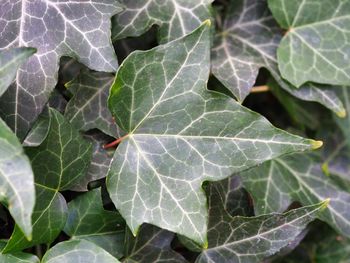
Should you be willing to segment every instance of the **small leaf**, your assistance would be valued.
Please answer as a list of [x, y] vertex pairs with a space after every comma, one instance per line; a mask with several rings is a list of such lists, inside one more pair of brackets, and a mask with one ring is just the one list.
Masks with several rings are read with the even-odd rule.
[[200, 244], [206, 243], [207, 211], [205, 197], [201, 187], [202, 182], [208, 180], [220, 180], [232, 174], [286, 153], [307, 150], [320, 146], [314, 141], [295, 136], [275, 128], [263, 117], [243, 107], [227, 96], [206, 90], [206, 84], [209, 75], [210, 21], [206, 21], [202, 26], [187, 36], [145, 52], [134, 52], [121, 65], [109, 96], [109, 105], [118, 125], [128, 133], [117, 149], [112, 162], [107, 181], [108, 192], [117, 208], [126, 220], [133, 233], [136, 234], [140, 225], [144, 222], [152, 224], [188, 237]]
[[289, 245], [305, 228], [327, 205], [329, 201], [327, 200], [318, 204], [293, 210], [283, 214], [271, 214], [254, 217], [240, 217], [242, 216], [231, 217], [223, 208], [220, 195], [213, 187], [210, 191], [209, 205], [210, 215], [208, 236], [209, 244], [208, 248], [204, 250], [196, 260], [197, 263], [212, 262], [236, 262], [247, 263], [262, 262], [262, 260], [278, 252], [283, 248]]
[[125, 7], [124, 11], [114, 17], [113, 20], [112, 37], [113, 41], [127, 37], [134, 36], [139, 36], [150, 29], [152, 25], [159, 25], [159, 33], [158, 37], [161, 44], [181, 37], [189, 33], [199, 26], [204, 20], [211, 18], [211, 4], [214, 0], [193, 0], [189, 1], [177, 0], [164, 0], [160, 2], [157, 0], [135, 0], [131, 1], [127, 0], [120, 0], [120, 3]]
[[23, 0], [19, 2], [8, 1], [2, 4], [0, 17], [2, 24], [0, 43], [0, 50], [8, 48], [23, 46], [33, 46], [39, 51], [20, 67], [13, 85], [5, 92], [0, 101], [1, 113], [9, 125], [20, 139], [24, 138], [33, 123], [40, 114], [57, 82], [59, 61], [62, 56], [70, 56], [94, 70], [113, 72], [117, 69], [117, 59], [110, 40], [110, 20], [111, 16], [122, 10], [118, 2], [114, 0], [48, 1], [33, 1]]
[[330, 198], [330, 202], [327, 209], [321, 214], [320, 219], [326, 222], [343, 235], [350, 236], [350, 216], [348, 212], [350, 208], [350, 194], [342, 190], [338, 187], [322, 172], [321, 168], [322, 162], [319, 157], [303, 154], [294, 154], [267, 162], [259, 167], [249, 170], [240, 174], [244, 184], [254, 199], [256, 214], [263, 214], [273, 212], [280, 212], [286, 210], [293, 201], [298, 201], [304, 205], [308, 205]]
[[279, 47], [277, 52], [279, 68], [282, 76], [294, 85], [298, 87], [308, 81], [338, 85], [350, 85], [350, 69], [349, 65], [350, 53], [349, 45], [350, 43], [350, 33], [348, 29], [350, 22], [350, 2], [341, 0], [306, 0], [302, 1], [278, 0], [268, 0], [269, 6], [274, 16], [282, 27], [288, 30]]
[[67, 205], [64, 198], [58, 191], [67, 190], [85, 175], [91, 156], [91, 145], [82, 138], [78, 131], [73, 128], [69, 123], [60, 113], [53, 109], [49, 109], [50, 121], [50, 127], [47, 135], [41, 146], [27, 148], [26, 152], [30, 158], [35, 176], [36, 194], [36, 202], [32, 219], [33, 223], [33, 239], [30, 241], [25, 240], [22, 233], [16, 226], [14, 231], [4, 250], [6, 252], [16, 251], [33, 246], [33, 245], [52, 242], [62, 230], [65, 224], [67, 216]]
[[[38, 258], [34, 255], [28, 253], [18, 252], [10, 254], [3, 254], [0, 252], [0, 262], [5, 263], [38, 263], [40, 262]], [[6, 244], [5, 242], [1, 241], [0, 242], [0, 251], [4, 248]]]
[[36, 49], [32, 48], [26, 48], [20, 47], [22, 48], [18, 48], [6, 49], [0, 52], [0, 78], [1, 82], [0, 83], [0, 97], [10, 85], [14, 79], [18, 69], [28, 58], [36, 52]]
[[119, 258], [123, 255], [124, 232], [125, 224], [120, 215], [116, 212], [104, 210], [101, 198], [101, 189], [94, 189], [76, 198], [68, 204], [68, 216], [66, 224], [63, 231], [73, 239], [82, 239], [87, 240], [103, 248], [111, 254]]
[[140, 230], [136, 238], [129, 232], [127, 232], [126, 239], [126, 244], [125, 257], [122, 262], [127, 263], [132, 263], [136, 262], [139, 263], [160, 262], [183, 263], [187, 262], [181, 255], [171, 249], [171, 243], [173, 239], [174, 235], [169, 232], [150, 225], [143, 225]]
[[47, 251], [42, 260], [41, 263], [75, 263], [79, 262], [84, 263], [118, 263], [119, 261], [102, 248], [92, 243], [85, 240], [72, 240], [70, 241], [60, 242], [49, 250]]
[[284, 90], [301, 100], [318, 102], [340, 115], [344, 115], [344, 108], [341, 102], [334, 92], [332, 87], [323, 86], [311, 84], [307, 84], [297, 89], [292, 86], [281, 78], [278, 68], [276, 53], [278, 45], [283, 35], [281, 30], [269, 12], [266, 1], [254, 0], [238, 0], [230, 3], [227, 12], [221, 31], [217, 33], [212, 51], [212, 72], [232, 93], [239, 101], [243, 101], [250, 91], [254, 84], [260, 68], [267, 68], [273, 77]]
[[75, 90], [73, 98], [69, 102], [66, 108], [65, 117], [81, 131], [87, 131], [96, 128], [111, 136], [119, 137], [121, 134], [113, 119], [111, 114], [108, 110], [107, 105], [107, 101], [109, 93], [109, 90], [113, 82], [114, 76], [111, 74], [99, 72], [90, 72], [86, 70], [79, 74], [77, 78], [67, 84], [67, 88]]

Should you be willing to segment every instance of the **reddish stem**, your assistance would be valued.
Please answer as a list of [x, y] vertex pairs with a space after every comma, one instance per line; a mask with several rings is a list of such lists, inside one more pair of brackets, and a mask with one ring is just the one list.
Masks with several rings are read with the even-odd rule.
[[124, 139], [128, 136], [128, 134], [126, 135], [121, 137], [110, 143], [103, 146], [104, 150], [105, 149], [111, 148], [116, 146]]

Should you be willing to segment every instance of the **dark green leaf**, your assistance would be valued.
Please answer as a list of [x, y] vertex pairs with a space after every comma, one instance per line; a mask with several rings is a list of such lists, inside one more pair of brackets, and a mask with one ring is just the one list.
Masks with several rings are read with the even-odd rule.
[[[3, 263], [39, 263], [39, 259], [34, 255], [28, 253], [18, 252], [10, 254], [3, 254], [0, 252], [0, 262]], [[2, 241], [0, 241], [0, 251], [6, 246], [6, 243]]]

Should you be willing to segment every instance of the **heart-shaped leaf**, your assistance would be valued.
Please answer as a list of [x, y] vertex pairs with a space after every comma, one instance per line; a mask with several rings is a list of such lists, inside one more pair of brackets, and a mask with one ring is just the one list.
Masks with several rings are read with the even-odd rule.
[[128, 133], [123, 139], [114, 156], [108, 176], [107, 187], [113, 202], [126, 220], [133, 233], [137, 233], [139, 227], [144, 221], [186, 236], [201, 244], [206, 244], [207, 211], [205, 197], [201, 187], [202, 182], [206, 180], [220, 180], [232, 174], [286, 153], [320, 147], [320, 143], [289, 134], [273, 127], [265, 118], [243, 107], [229, 97], [219, 93], [206, 90], [206, 83], [209, 75], [210, 37], [209, 20], [195, 31], [184, 37], [146, 52], [134, 52], [121, 65], [111, 91], [109, 101], [109, 106], [119, 126]]

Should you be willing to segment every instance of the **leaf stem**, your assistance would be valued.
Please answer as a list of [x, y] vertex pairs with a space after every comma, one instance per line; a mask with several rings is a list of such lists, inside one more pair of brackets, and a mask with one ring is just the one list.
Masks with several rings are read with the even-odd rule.
[[106, 149], [111, 148], [116, 146], [124, 139], [128, 136], [128, 134], [126, 135], [121, 137], [110, 143], [103, 145], [103, 148]]
[[269, 87], [266, 85], [262, 85], [264, 86], [256, 86], [252, 88], [251, 93], [256, 93], [265, 92], [269, 91]]

